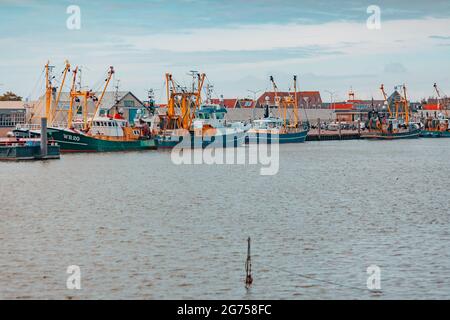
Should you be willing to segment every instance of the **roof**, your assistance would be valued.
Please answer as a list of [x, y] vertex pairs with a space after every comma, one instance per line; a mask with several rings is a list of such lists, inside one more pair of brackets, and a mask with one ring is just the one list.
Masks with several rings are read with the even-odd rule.
[[230, 98], [228, 99], [211, 99], [211, 103], [216, 104], [222, 105], [226, 107], [227, 108], [235, 108], [237, 104], [238, 100], [237, 98]]
[[330, 109], [339, 110], [349, 110], [353, 109], [354, 104], [352, 103], [334, 103], [330, 105]]
[[438, 104], [436, 104], [428, 103], [423, 106], [423, 110], [428, 110], [428, 111], [432, 110], [435, 111], [440, 110]]
[[[308, 98], [309, 102], [318, 103], [322, 103], [321, 96], [319, 91], [301, 91], [297, 92], [297, 99], [300, 104], [305, 98]], [[266, 91], [256, 100], [261, 104], [265, 104], [266, 98], [267, 97], [269, 98], [269, 102], [274, 102], [275, 100], [275, 94], [279, 97], [294, 96], [294, 92], [278, 92], [276, 93], [272, 91]]]
[[26, 102], [22, 101], [0, 101], [0, 109], [25, 109], [25, 106]]
[[[143, 105], [142, 101], [135, 96], [132, 92], [128, 91], [118, 91], [117, 93], [114, 91], [106, 91], [103, 98], [101, 105], [101, 108], [105, 109], [109, 109], [116, 105], [116, 98], [119, 102], [121, 101], [129, 94], [132, 96], [143, 106]], [[69, 102], [70, 100], [70, 92], [65, 91], [67, 92], [61, 92], [60, 101], [61, 102]], [[95, 92], [97, 98], [100, 98], [101, 94], [101, 92]]]
[[257, 101], [250, 99], [239, 99], [238, 102], [240, 107], [243, 108], [252, 108], [256, 107], [257, 103]]

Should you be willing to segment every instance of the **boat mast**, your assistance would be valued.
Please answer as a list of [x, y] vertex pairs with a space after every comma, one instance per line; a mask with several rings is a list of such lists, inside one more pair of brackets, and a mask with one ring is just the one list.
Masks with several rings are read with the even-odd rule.
[[297, 75], [295, 75], [293, 76], [294, 84], [294, 106], [293, 110], [294, 116], [294, 127], [296, 127], [298, 126], [299, 118], [298, 106], [297, 89]]
[[95, 108], [93, 115], [90, 120], [86, 129], [89, 130], [92, 125], [92, 122], [94, 118], [97, 113], [104, 96], [108, 86], [114, 73], [115, 73], [113, 66], [110, 66], [110, 69], [109, 69], [107, 78], [105, 80], [105, 85], [102, 92], [100, 97], [97, 102]]
[[275, 101], [274, 101], [278, 108], [278, 112], [281, 116], [280, 98], [279, 100], [278, 93], [278, 88], [274, 80], [273, 76], [270, 76], [270, 80], [273, 86], [274, 93], [274, 97]]
[[58, 91], [57, 97], [51, 112], [50, 113], [50, 117], [48, 120], [51, 125], [53, 125], [54, 118], [56, 117], [56, 112], [58, 111], [58, 107], [60, 99], [61, 93], [63, 89], [65, 82], [66, 77], [68, 72], [70, 72], [70, 64], [68, 60], [66, 60], [65, 63], [65, 68], [64, 68], [62, 81], [60, 87]]
[[78, 70], [78, 65], [73, 72], [73, 76], [71, 88], [70, 93], [70, 102], [68, 114], [68, 120], [67, 124], [68, 128], [71, 128], [72, 127], [73, 115], [73, 105], [74, 99], [76, 96], [75, 87], [76, 83], [76, 79]]
[[45, 66], [46, 88], [45, 97], [45, 116], [48, 120], [50, 116], [50, 114], [52, 95], [52, 89], [53, 91], [51, 80], [52, 80], [51, 73], [53, 68], [54, 67], [49, 65], [49, 60]]
[[201, 93], [205, 79], [206, 75], [205, 73], [200, 74], [202, 75], [198, 74], [198, 85], [197, 90], [194, 95], [195, 99], [194, 107], [192, 112], [190, 113], [191, 115], [189, 118], [188, 128], [190, 128], [192, 124], [192, 122], [195, 117], [195, 112], [197, 108], [199, 108], [200, 105], [202, 100], [201, 97]]
[[444, 111], [444, 113], [448, 118], [448, 112], [446, 108], [444, 109], [445, 105], [443, 108], [441, 105], [441, 94], [439, 89], [436, 83], [435, 82], [433, 86], [436, 92], [437, 96], [437, 102], [438, 110]]
[[380, 91], [381, 89], [384, 99], [385, 103], [386, 103], [390, 119], [391, 117], [392, 119], [392, 114], [389, 103], [387, 95], [384, 88], [384, 84], [381, 84]]
[[403, 92], [404, 96], [403, 99], [404, 104], [405, 120], [406, 124], [409, 124], [409, 108], [408, 104], [407, 95], [406, 85], [404, 83], [403, 86]]

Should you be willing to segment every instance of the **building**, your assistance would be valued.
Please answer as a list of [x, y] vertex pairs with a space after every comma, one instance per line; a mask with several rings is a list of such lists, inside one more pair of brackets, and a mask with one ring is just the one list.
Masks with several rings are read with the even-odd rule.
[[211, 99], [211, 103], [213, 104], [217, 104], [223, 106], [228, 109], [240, 108], [237, 98], [233, 98], [229, 99], [219, 98], [221, 99]]
[[247, 98], [243, 98], [245, 99], [239, 99], [238, 102], [238, 107], [241, 108], [247, 108], [251, 109], [254, 108], [259, 108], [261, 107], [257, 100], [249, 99]]
[[[298, 107], [306, 109], [323, 109], [323, 104], [320, 93], [319, 91], [298, 91], [297, 94]], [[267, 91], [262, 94], [257, 100], [258, 104], [263, 107], [268, 103], [270, 107], [275, 107], [278, 105], [275, 101], [275, 96], [281, 97], [294, 96], [294, 92], [276, 92], [278, 93]]]
[[20, 101], [0, 101], [0, 137], [4, 137], [10, 131], [15, 128], [17, 124], [22, 124], [26, 122], [26, 102]]
[[[106, 92], [99, 107], [98, 115], [112, 115], [118, 112], [122, 114], [125, 119], [132, 123], [133, 123], [138, 110], [146, 107], [145, 104], [129, 91], [124, 91], [114, 92]], [[57, 110], [54, 123], [67, 123], [67, 115], [70, 105], [70, 96], [69, 92], [62, 92], [61, 94], [59, 103], [56, 109]], [[33, 123], [38, 123], [40, 118], [45, 115], [45, 98], [42, 96], [32, 109], [30, 117]], [[73, 108], [74, 114], [82, 114], [82, 109], [81, 108], [83, 103], [82, 98], [75, 100]], [[95, 110], [96, 102], [91, 99], [88, 99], [88, 116], [91, 118]], [[96, 97], [99, 98], [102, 93], [96, 93]], [[56, 100], [56, 94], [54, 94], [52, 99]]]

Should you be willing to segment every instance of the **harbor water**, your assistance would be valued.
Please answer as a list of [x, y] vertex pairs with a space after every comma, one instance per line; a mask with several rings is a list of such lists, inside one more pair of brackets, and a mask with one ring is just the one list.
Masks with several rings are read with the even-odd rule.
[[[448, 194], [450, 171], [450, 140], [440, 139], [398, 141], [330, 141], [280, 146], [279, 173], [273, 176], [261, 176], [258, 165], [176, 165], [171, 162], [170, 152], [157, 151], [101, 154], [77, 154], [65, 155], [57, 162], [0, 163], [1, 220], [0, 227], [0, 299], [339, 299], [450, 299], [450, 198]], [[246, 291], [244, 282], [248, 236], [252, 238], [253, 287]], [[367, 268], [372, 265], [380, 267], [381, 290], [375, 293], [367, 289]], [[81, 271], [81, 290], [67, 290], [67, 268], [72, 265], [79, 266]]]

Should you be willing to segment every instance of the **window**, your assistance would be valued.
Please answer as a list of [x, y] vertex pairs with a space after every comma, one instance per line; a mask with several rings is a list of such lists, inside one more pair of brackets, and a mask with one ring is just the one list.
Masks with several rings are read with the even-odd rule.
[[9, 113], [0, 114], [0, 127], [14, 127], [18, 124], [22, 124], [25, 123], [25, 113], [22, 111], [11, 111], [13, 112]]
[[124, 107], [127, 108], [134, 108], [135, 106], [135, 101], [131, 100], [124, 100]]

